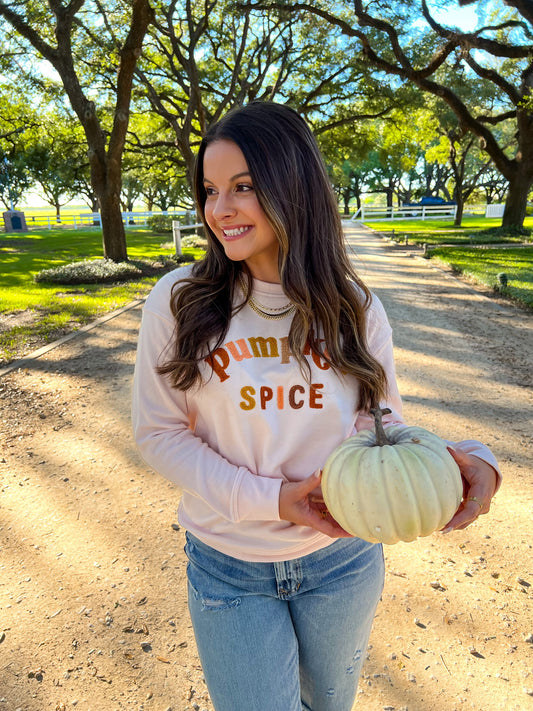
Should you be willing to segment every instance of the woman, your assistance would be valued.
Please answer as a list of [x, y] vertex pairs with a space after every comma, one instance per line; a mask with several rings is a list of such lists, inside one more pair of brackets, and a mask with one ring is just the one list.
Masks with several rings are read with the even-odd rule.
[[[147, 300], [140, 335], [134, 383], [133, 418], [136, 439], [145, 461], [182, 490], [178, 517], [187, 532], [189, 607], [207, 685], [216, 711], [350, 711], [384, 577], [382, 547], [349, 536], [327, 512], [320, 494], [320, 470], [331, 451], [351, 433], [374, 425], [368, 410], [378, 404], [391, 410], [384, 423], [401, 423], [401, 403], [395, 378], [390, 327], [381, 304], [355, 274], [346, 255], [338, 209], [317, 145], [305, 122], [287, 106], [257, 102], [231, 112], [209, 130], [200, 147], [195, 178], [196, 202], [209, 239], [205, 260], [162, 277]], [[488, 510], [498, 482], [497, 466], [491, 451], [476, 441], [455, 443], [455, 457], [468, 484], [465, 500], [447, 528], [463, 528]]]

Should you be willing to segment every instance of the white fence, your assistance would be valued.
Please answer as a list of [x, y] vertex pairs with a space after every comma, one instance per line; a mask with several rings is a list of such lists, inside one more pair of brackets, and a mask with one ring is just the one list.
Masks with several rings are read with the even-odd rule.
[[173, 239], [175, 247], [175, 254], [178, 256], [182, 256], [181, 235], [182, 231], [187, 230], [203, 227], [203, 223], [199, 223], [187, 225], [183, 225], [178, 222], [180, 221], [172, 221], [172, 225]]
[[362, 205], [350, 219], [352, 221], [382, 220], [405, 219], [410, 219], [414, 216], [423, 220], [427, 219], [455, 217], [457, 209], [457, 205], [441, 205], [390, 207], [382, 206], [366, 206]]
[[[75, 227], [73, 228], [101, 227], [101, 218], [100, 213], [79, 213], [76, 215], [68, 214], [61, 216], [59, 221], [53, 216], [39, 215], [40, 214], [25, 213], [26, 224], [30, 228], [43, 228], [52, 229], [64, 226]], [[122, 217], [125, 227], [142, 226], [146, 226], [149, 217], [156, 216], [169, 216], [175, 218], [192, 213], [185, 211], [175, 211], [171, 212], [165, 211], [160, 212], [146, 211], [136, 211], [134, 212], [123, 212]]]
[[488, 217], [497, 218], [503, 217], [505, 206], [504, 204], [487, 204], [485, 212], [485, 217], [490, 218]]

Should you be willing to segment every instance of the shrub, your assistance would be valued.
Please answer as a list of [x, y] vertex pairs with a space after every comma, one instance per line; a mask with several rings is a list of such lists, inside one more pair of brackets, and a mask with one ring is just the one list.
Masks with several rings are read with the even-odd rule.
[[172, 222], [174, 218], [169, 216], [161, 215], [155, 215], [147, 218], [147, 226], [154, 232], [158, 234], [163, 234], [172, 233]]
[[207, 242], [205, 238], [197, 234], [192, 234], [181, 239], [181, 244], [182, 248], [187, 249], [198, 249], [196, 248], [205, 249], [207, 246]]
[[172, 233], [172, 222], [177, 221], [184, 225], [193, 224], [197, 221], [193, 212], [187, 212], [183, 215], [175, 216], [169, 215], [153, 215], [147, 219], [147, 226], [154, 232], [158, 234], [165, 234]]
[[134, 260], [118, 263], [106, 259], [88, 260], [68, 264], [53, 268], [42, 270], [34, 276], [34, 281], [38, 283], [47, 283], [67, 285], [77, 284], [114, 283], [139, 279], [145, 276], [156, 276], [176, 268], [179, 263], [194, 261], [194, 257], [183, 255], [180, 259], [165, 257], [160, 257], [157, 261]]

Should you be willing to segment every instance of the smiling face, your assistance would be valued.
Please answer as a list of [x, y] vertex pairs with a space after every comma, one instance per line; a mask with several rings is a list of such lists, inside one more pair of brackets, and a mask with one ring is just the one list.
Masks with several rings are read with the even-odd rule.
[[278, 255], [279, 249], [278, 239], [259, 202], [251, 178], [246, 160], [240, 148], [232, 141], [222, 139], [213, 142], [206, 147], [203, 163], [204, 186], [206, 197], [204, 208], [206, 221], [225, 251], [227, 257], [233, 261], [245, 261], [251, 273], [255, 278], [272, 283], [279, 283]]

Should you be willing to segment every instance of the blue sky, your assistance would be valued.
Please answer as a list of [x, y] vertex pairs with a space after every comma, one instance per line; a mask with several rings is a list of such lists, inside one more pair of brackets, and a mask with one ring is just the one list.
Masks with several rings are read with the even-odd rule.
[[454, 26], [466, 31], [471, 31], [477, 28], [478, 20], [478, 10], [480, 6], [484, 12], [495, 6], [491, 0], [461, 7], [456, 0], [451, 3], [446, 3], [447, 7], [443, 7], [443, 2], [433, 2], [429, 1], [428, 4], [435, 19], [447, 26]]

